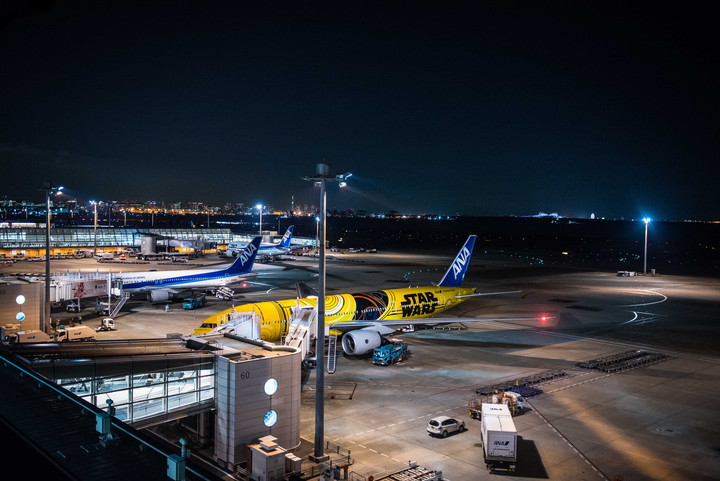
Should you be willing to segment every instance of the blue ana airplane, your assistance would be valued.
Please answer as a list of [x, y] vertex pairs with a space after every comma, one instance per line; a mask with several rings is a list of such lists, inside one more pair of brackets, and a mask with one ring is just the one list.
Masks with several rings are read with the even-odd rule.
[[237, 254], [237, 259], [229, 266], [220, 270], [199, 269], [189, 270], [131, 272], [113, 274], [113, 279], [121, 279], [123, 284], [123, 290], [131, 293], [146, 292], [148, 300], [152, 302], [162, 302], [172, 299], [184, 291], [196, 288], [203, 289], [225, 286], [241, 282], [257, 275], [251, 271], [258, 252], [262, 237], [256, 237]]
[[[291, 243], [294, 226], [292, 225], [288, 227], [288, 228], [282, 238], [278, 243], [261, 243], [259, 247], [258, 258], [268, 258], [284, 254], [289, 254], [292, 250]], [[231, 242], [228, 246], [226, 254], [229, 256], [235, 257], [248, 245], [244, 242]]]

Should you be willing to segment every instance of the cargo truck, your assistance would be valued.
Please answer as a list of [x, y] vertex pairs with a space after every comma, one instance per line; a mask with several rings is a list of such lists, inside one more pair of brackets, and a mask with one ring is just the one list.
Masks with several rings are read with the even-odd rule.
[[14, 343], [28, 343], [49, 342], [51, 341], [50, 336], [41, 330], [28, 330], [24, 331], [20, 331], [15, 333], [14, 338]]
[[502, 404], [482, 403], [481, 436], [485, 463], [488, 470], [493, 471], [503, 470], [508, 471], [515, 471], [517, 459], [517, 431], [507, 405]]
[[66, 327], [57, 329], [53, 338], [41, 330], [31, 330], [16, 332], [14, 342], [19, 343], [58, 342], [91, 340], [95, 339], [95, 330], [87, 326], [76, 326], [74, 327]]
[[87, 326], [76, 326], [74, 327], [69, 327], [58, 329], [55, 334], [54, 339], [57, 342], [74, 341], [95, 340], [95, 330]]

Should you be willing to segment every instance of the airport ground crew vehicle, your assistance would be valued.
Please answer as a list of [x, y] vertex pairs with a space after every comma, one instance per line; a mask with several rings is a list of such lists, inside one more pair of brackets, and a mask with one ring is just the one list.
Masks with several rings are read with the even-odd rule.
[[116, 330], [114, 320], [113, 318], [103, 318], [100, 325], [96, 329], [96, 331], [112, 331]]
[[192, 297], [185, 298], [183, 302], [183, 309], [196, 309], [205, 306], [207, 303], [205, 294], [199, 294]]
[[55, 334], [54, 339], [57, 342], [74, 341], [95, 340], [95, 330], [87, 326], [76, 326], [74, 327], [67, 327], [58, 329]]
[[482, 405], [481, 434], [484, 458], [487, 469], [491, 471], [505, 470], [510, 472], [515, 471], [517, 459], [517, 431], [508, 408], [506, 404], [498, 404], [486, 403]]
[[387, 344], [373, 350], [373, 362], [374, 364], [386, 366], [393, 363], [402, 361], [404, 359], [408, 356], [407, 344], [400, 342], [396, 342], [389, 344]]
[[507, 406], [510, 413], [514, 416], [520, 414], [526, 407], [525, 399], [518, 393], [511, 391], [497, 391], [497, 392], [487, 396], [483, 396], [473, 399], [468, 402], [468, 407], [469, 415], [475, 419], [481, 419], [482, 413], [482, 406], [487, 403], [492, 404], [503, 404]]

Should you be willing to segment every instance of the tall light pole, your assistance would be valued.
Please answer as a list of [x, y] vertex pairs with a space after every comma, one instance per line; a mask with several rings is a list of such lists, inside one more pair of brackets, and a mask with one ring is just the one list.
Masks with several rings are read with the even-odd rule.
[[647, 275], [647, 257], [648, 235], [648, 226], [652, 219], [648, 218], [643, 218], [643, 222], [645, 223], [644, 246], [644, 264], [643, 275]]
[[259, 212], [259, 235], [262, 236], [262, 211], [264, 206], [262, 204], [258, 204], [254, 207], [258, 208]]
[[315, 248], [316, 253], [318, 253], [319, 245], [319, 221], [320, 219], [317, 215], [315, 219], [316, 221], [316, 250]]
[[50, 196], [61, 192], [64, 187], [54, 187], [48, 182], [44, 182], [41, 190], [45, 191], [46, 203], [46, 218], [45, 275], [45, 282], [43, 310], [40, 322], [39, 329], [44, 332], [47, 332], [47, 326], [51, 317], [50, 290], [50, 243], [51, 219]]
[[95, 257], [97, 254], [97, 222], [98, 224], [97, 215], [97, 202], [93, 200], [90, 201], [94, 208], [94, 241], [93, 256]]
[[318, 272], [318, 292], [316, 326], [317, 324], [316, 341], [316, 407], [314, 453], [314, 457], [317, 462], [325, 460], [324, 451], [324, 388], [325, 312], [325, 280], [326, 276], [325, 257], [326, 230], [325, 226], [326, 214], [326, 182], [337, 181], [342, 188], [346, 185], [345, 180], [353, 174], [348, 173], [333, 175], [329, 173], [330, 166], [320, 162], [316, 167], [315, 176], [303, 177], [303, 180], [312, 181], [315, 185], [320, 187], [320, 212], [318, 228], [320, 239], [319, 263]]

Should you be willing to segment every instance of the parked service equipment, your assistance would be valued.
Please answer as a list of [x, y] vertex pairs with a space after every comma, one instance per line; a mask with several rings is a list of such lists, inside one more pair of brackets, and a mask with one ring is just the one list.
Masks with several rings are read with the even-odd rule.
[[401, 361], [407, 357], [408, 353], [407, 344], [400, 342], [393, 342], [393, 343], [382, 346], [373, 350], [373, 364], [380, 365], [386, 366], [393, 363]]
[[504, 404], [483, 403], [482, 407], [481, 436], [486, 467], [491, 471], [501, 470], [514, 471], [516, 466], [517, 458], [517, 431], [508, 407]]
[[116, 330], [114, 320], [113, 318], [106, 318], [102, 319], [101, 324], [97, 329], [96, 327], [96, 331], [112, 331]]
[[95, 310], [96, 315], [100, 316], [103, 315], [107, 316], [110, 315], [110, 304], [107, 302], [103, 302], [99, 300], [99, 297], [96, 301]]
[[75, 302], [71, 301], [66, 304], [66, 311], [69, 312], [80, 312], [82, 309], [78, 299], [78, 302]]
[[205, 306], [207, 302], [205, 294], [199, 294], [192, 297], [185, 298], [183, 302], [183, 309], [196, 309]]
[[233, 300], [234, 296], [234, 291], [228, 287], [222, 286], [223, 287], [218, 287], [215, 291], [215, 296], [220, 299], [227, 300]]
[[95, 340], [95, 330], [87, 326], [76, 326], [74, 327], [69, 327], [58, 329], [55, 334], [54, 339], [56, 342], [75, 341]]
[[490, 395], [483, 396], [473, 399], [468, 402], [468, 408], [470, 416], [475, 419], [481, 419], [482, 409], [483, 403], [502, 404], [506, 405], [513, 416], [520, 414], [525, 409], [526, 405], [524, 397], [519, 393], [512, 391], [498, 391]]
[[15, 333], [14, 338], [14, 343], [28, 343], [47, 342], [51, 341], [50, 336], [44, 332], [40, 330], [28, 330], [26, 331], [20, 331]]

